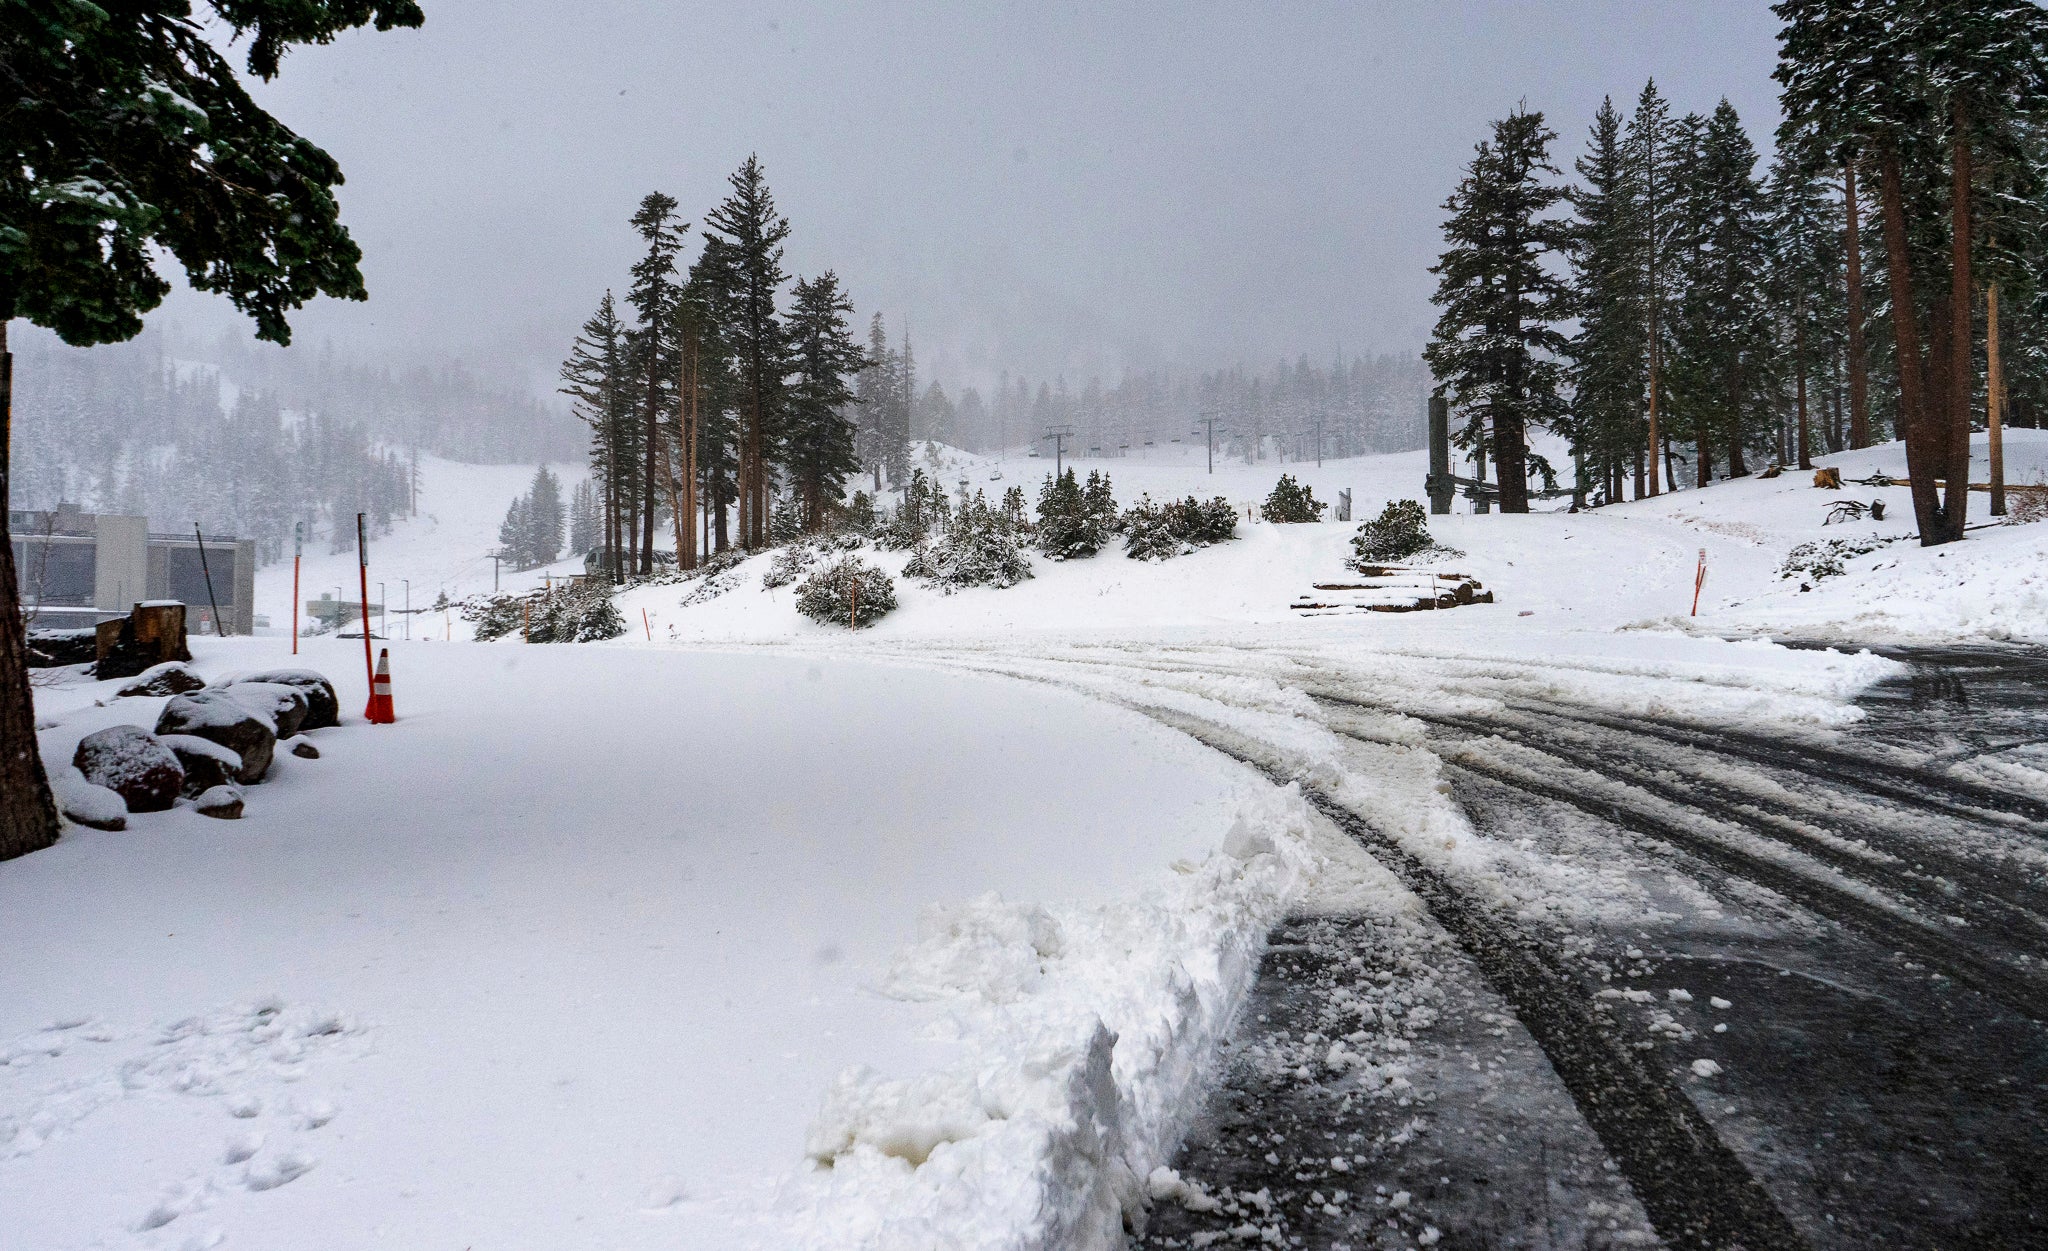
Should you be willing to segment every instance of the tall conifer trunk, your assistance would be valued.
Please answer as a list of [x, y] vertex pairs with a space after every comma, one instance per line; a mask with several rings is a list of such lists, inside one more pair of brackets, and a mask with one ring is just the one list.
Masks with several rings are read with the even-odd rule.
[[26, 628], [21, 608], [8, 511], [11, 506], [11, 444], [12, 355], [8, 348], [6, 319], [0, 319], [0, 861], [50, 846], [57, 838], [59, 826], [54, 802], [38, 748], [26, 650]]
[[1796, 400], [1796, 442], [1797, 468], [1807, 470], [1812, 468], [1809, 432], [1806, 345], [1806, 330], [1804, 322], [1804, 303], [1802, 299], [1797, 325], [1795, 342]]
[[661, 462], [658, 415], [660, 342], [658, 325], [650, 325], [648, 332], [647, 400], [644, 409], [645, 441], [640, 548], [638, 570], [643, 577], [651, 574], [656, 512], [656, 485]]
[[1958, 540], [1965, 535], [1970, 468], [1971, 405], [1974, 388], [1972, 250], [1972, 200], [1973, 160], [1966, 109], [1959, 102], [1954, 109], [1952, 153], [1952, 249], [1949, 318], [1949, 474], [1944, 510], [1949, 538]]
[[1849, 377], [1849, 446], [1858, 449], [1867, 447], [1871, 441], [1868, 413], [1867, 353], [1865, 349], [1862, 268], [1860, 253], [1859, 208], [1855, 162], [1852, 158], [1844, 167], [1846, 226], [1845, 238], [1846, 270], [1847, 369]]
[[1887, 146], [1880, 157], [1882, 223], [1888, 276], [1891, 289], [1901, 425], [1916, 521], [1924, 546], [1946, 542], [1946, 527], [1933, 481], [1940, 468], [1942, 445], [1930, 446], [1924, 387], [1923, 357], [1910, 270], [1911, 260], [1906, 236], [1902, 180], [1896, 151]]

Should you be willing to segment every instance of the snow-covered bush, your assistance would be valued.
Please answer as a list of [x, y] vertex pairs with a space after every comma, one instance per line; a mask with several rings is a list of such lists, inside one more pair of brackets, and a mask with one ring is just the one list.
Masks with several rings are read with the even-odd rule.
[[2006, 524], [2026, 524], [2048, 520], [2048, 484], [2041, 473], [2037, 471], [2032, 484], [2017, 488], [2008, 488], [2008, 504]]
[[903, 572], [947, 593], [968, 586], [1010, 587], [1034, 575], [1003, 513], [990, 509], [983, 494], [979, 492], [953, 516], [942, 532], [920, 545]]
[[1093, 555], [1107, 545], [1119, 528], [1120, 519], [1108, 476], [1093, 470], [1085, 486], [1078, 481], [1075, 470], [1069, 469], [1056, 477], [1049, 475], [1041, 489], [1038, 506], [1037, 544], [1042, 552], [1055, 561]]
[[798, 588], [796, 606], [799, 613], [821, 623], [864, 628], [897, 607], [893, 582], [885, 571], [855, 556], [849, 555], [817, 567]]
[[1120, 523], [1125, 536], [1125, 550], [1128, 557], [1145, 560], [1162, 560], [1191, 552], [1197, 548], [1234, 539], [1237, 510], [1228, 500], [1220, 496], [1203, 503], [1192, 497], [1156, 505], [1146, 496], [1124, 513]]
[[461, 603], [461, 615], [475, 626], [475, 638], [484, 642], [523, 633], [526, 641], [539, 643], [600, 641], [625, 634], [626, 622], [613, 599], [611, 588], [599, 579], [591, 578], [534, 591], [524, 595], [473, 596]]
[[764, 589], [774, 589], [793, 583], [805, 575], [821, 554], [821, 548], [809, 542], [794, 542], [778, 550], [768, 569], [762, 576], [761, 584]]
[[1297, 482], [1292, 475], [1282, 475], [1262, 506], [1260, 515], [1266, 522], [1292, 524], [1318, 522], [1328, 505], [1315, 499], [1311, 488]]
[[1354, 556], [1349, 563], [1353, 568], [1406, 560], [1422, 555], [1452, 557], [1463, 555], [1460, 550], [1437, 542], [1430, 534], [1422, 505], [1416, 500], [1389, 501], [1378, 517], [1361, 524], [1352, 541]]
[[1847, 561], [1878, 550], [1895, 540], [1873, 535], [1844, 539], [1826, 539], [1799, 544], [1790, 551], [1777, 572], [1782, 579], [1805, 578], [1815, 582], [1844, 573]]

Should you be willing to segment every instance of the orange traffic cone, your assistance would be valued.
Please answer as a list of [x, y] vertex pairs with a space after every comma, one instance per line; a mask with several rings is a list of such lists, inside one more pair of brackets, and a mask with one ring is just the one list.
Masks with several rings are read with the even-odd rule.
[[376, 724], [387, 724], [395, 722], [395, 714], [391, 692], [391, 684], [388, 647], [381, 650], [372, 684], [370, 697], [364, 715], [369, 722]]

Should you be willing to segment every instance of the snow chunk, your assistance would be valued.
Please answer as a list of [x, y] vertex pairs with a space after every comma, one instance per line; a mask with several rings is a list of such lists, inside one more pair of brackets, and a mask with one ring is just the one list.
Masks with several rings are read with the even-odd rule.
[[1062, 938], [1059, 924], [1039, 905], [1007, 902], [992, 892], [959, 906], [935, 905], [926, 909], [920, 921], [920, 942], [897, 957], [883, 983], [884, 992], [906, 1000], [932, 1000], [958, 994], [976, 997], [991, 1003], [1011, 1003], [1033, 993], [1045, 972], [1046, 962], [1062, 954]]
[[1690, 1067], [1695, 1076], [1702, 1078], [1709, 1078], [1719, 1075], [1723, 1070], [1719, 1064], [1711, 1059], [1701, 1058], [1693, 1061]]

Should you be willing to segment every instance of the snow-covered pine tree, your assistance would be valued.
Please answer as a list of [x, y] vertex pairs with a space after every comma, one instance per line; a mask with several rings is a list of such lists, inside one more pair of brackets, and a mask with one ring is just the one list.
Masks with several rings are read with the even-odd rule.
[[776, 306], [787, 275], [782, 267], [783, 245], [789, 234], [789, 222], [779, 215], [758, 158], [752, 155], [728, 178], [729, 196], [705, 218], [705, 231], [719, 235], [718, 263], [711, 276], [720, 289], [715, 307], [733, 367], [738, 415], [738, 481], [740, 544], [751, 550], [766, 544], [771, 481], [784, 415], [785, 381], [790, 371], [787, 337]]
[[1548, 262], [1570, 244], [1570, 224], [1550, 214], [1565, 193], [1542, 176], [1557, 173], [1547, 154], [1554, 136], [1540, 114], [1519, 110], [1494, 124], [1492, 139], [1479, 145], [1463, 179], [1447, 201], [1446, 250], [1432, 270], [1441, 280], [1432, 301], [1444, 309], [1425, 353], [1441, 389], [1467, 418], [1466, 438], [1478, 438], [1489, 427], [1503, 512], [1528, 511], [1528, 431], [1554, 424], [1565, 414], [1560, 356], [1567, 344], [1558, 324], [1568, 313], [1570, 291]]
[[1647, 333], [1642, 317], [1645, 277], [1640, 257], [1636, 166], [1625, 143], [1622, 119], [1609, 98], [1594, 117], [1586, 153], [1575, 164], [1581, 182], [1571, 193], [1576, 215], [1572, 261], [1574, 307], [1581, 324], [1570, 345], [1572, 396], [1570, 431], [1578, 457], [1609, 502], [1622, 500], [1624, 475], [1631, 464], [1640, 467], [1648, 438], [1644, 415]]
[[795, 371], [789, 386], [789, 406], [785, 433], [786, 461], [800, 503], [802, 530], [814, 533], [824, 528], [842, 497], [848, 478], [860, 470], [851, 415], [854, 395], [850, 380], [864, 369], [868, 359], [851, 336], [848, 319], [854, 308], [832, 271], [813, 279], [797, 281], [788, 327]]
[[1683, 288], [1672, 330], [1670, 372], [1672, 414], [1694, 436], [1696, 484], [1708, 485], [1717, 458], [1733, 477], [1748, 473], [1745, 448], [1771, 435], [1779, 371], [1768, 282], [1772, 271], [1772, 251], [1765, 191], [1755, 174], [1756, 153], [1733, 107], [1724, 98], [1707, 120], [1686, 119], [1685, 163], [1677, 191], [1684, 208], [1684, 238], [1677, 262]]

